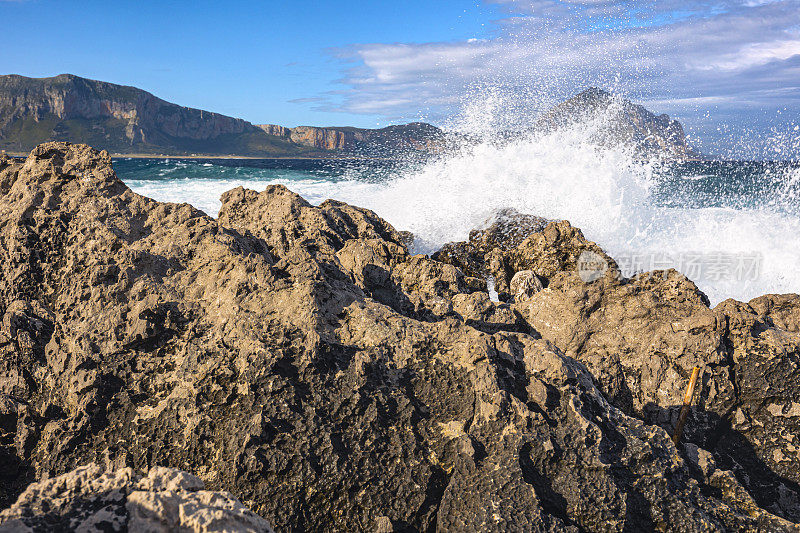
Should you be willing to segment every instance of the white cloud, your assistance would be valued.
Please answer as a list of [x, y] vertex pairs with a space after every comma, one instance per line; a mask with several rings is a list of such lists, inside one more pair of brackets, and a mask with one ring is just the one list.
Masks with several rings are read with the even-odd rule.
[[795, 56], [800, 56], [800, 39], [792, 40], [757, 43], [744, 46], [737, 52], [723, 56], [715, 61], [699, 68], [730, 70], [742, 70], [776, 61], [784, 61]]
[[360, 113], [380, 114], [389, 119], [417, 117], [420, 111], [433, 116], [446, 116], [482, 87], [494, 87], [511, 95], [517, 111], [529, 112], [591, 85], [613, 88], [641, 101], [664, 105], [667, 111], [689, 119], [705, 107], [735, 113], [738, 106], [749, 109], [779, 105], [796, 110], [800, 108], [800, 0], [764, 1], [728, 0], [664, 0], [653, 2], [610, 0], [488, 0], [501, 6], [506, 13], [493, 37], [453, 42], [435, 42], [422, 44], [382, 43], [355, 45], [336, 54], [351, 62], [341, 80], [346, 88], [327, 108]]

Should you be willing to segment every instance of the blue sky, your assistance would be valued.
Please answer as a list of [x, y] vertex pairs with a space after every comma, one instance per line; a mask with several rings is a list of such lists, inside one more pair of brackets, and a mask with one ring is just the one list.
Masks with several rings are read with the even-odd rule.
[[96, 79], [140, 87], [168, 101], [237, 116], [258, 123], [329, 125], [338, 124], [369, 126], [387, 121], [382, 115], [315, 110], [317, 99], [348, 88], [341, 83], [344, 62], [333, 51], [357, 44], [379, 42], [419, 43], [440, 40], [462, 40], [486, 35], [496, 7], [455, 0], [436, 0], [435, 10], [427, 0], [386, 1], [213, 1], [125, 1], [0, 0], [0, 20], [19, 20], [20, 24], [4, 24], [0, 63], [0, 72], [42, 77], [66, 72]]
[[374, 126], [419, 119], [440, 123], [486, 94], [507, 94], [509, 108], [523, 119], [549, 104], [591, 85], [615, 89], [657, 112], [666, 112], [680, 119], [704, 150], [713, 152], [770, 150], [775, 143], [797, 143], [797, 135], [787, 141], [800, 112], [800, 0], [526, 0], [346, 1], [113, 2], [38, 0], [0, 0], [0, 20], [5, 21], [0, 59], [0, 72], [40, 77], [68, 72], [96, 79], [138, 86], [172, 102], [233, 115], [258, 123]]

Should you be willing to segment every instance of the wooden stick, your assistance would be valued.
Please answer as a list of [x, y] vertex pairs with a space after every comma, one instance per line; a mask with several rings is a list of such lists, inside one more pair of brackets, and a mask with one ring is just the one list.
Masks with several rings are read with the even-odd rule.
[[695, 366], [692, 371], [690, 381], [687, 387], [683, 402], [683, 404], [672, 440], [677, 445], [681, 438], [688, 413], [689, 413], [696, 385], [700, 370], [700, 367]]

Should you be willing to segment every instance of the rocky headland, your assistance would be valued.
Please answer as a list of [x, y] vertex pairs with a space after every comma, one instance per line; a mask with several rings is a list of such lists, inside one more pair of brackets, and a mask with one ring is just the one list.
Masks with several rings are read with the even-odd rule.
[[596, 117], [601, 117], [600, 126], [593, 134], [593, 141], [600, 145], [611, 146], [623, 145], [632, 147], [637, 157], [648, 158], [660, 156], [675, 160], [692, 160], [701, 159], [705, 157], [690, 146], [681, 123], [665, 114], [656, 115], [645, 108], [619, 96], [598, 88], [590, 88], [551, 108], [536, 120], [536, 128], [541, 129], [559, 128], [576, 123], [584, 124], [589, 123]]
[[291, 128], [274, 125], [255, 125], [245, 120], [203, 110], [186, 107], [165, 101], [142, 89], [89, 79], [69, 74], [63, 74], [49, 78], [31, 78], [15, 75], [0, 75], [0, 149], [11, 151], [26, 151], [45, 141], [64, 141], [85, 143], [120, 154], [225, 155], [256, 157], [334, 157], [338, 155], [385, 157], [432, 152], [441, 142], [442, 130], [429, 124], [416, 123], [371, 129], [349, 127], [333, 128], [302, 126]]
[[374, 129], [347, 127], [324, 127], [302, 126], [291, 128], [277, 125], [267, 124], [256, 126], [269, 134], [287, 139], [294, 143], [324, 150], [376, 156], [384, 155], [388, 156], [416, 152], [431, 153], [441, 149], [445, 142], [445, 133], [438, 128], [426, 123], [416, 122], [407, 124], [390, 126], [384, 128]]
[[[613, 260], [569, 223], [505, 212], [497, 221], [430, 257], [409, 253], [406, 236], [368, 210], [329, 200], [315, 207], [281, 185], [259, 192], [239, 188], [225, 193], [217, 220], [188, 205], [160, 203], [133, 193], [116, 177], [108, 154], [83, 145], [47, 142], [21, 161], [0, 155], [0, 504], [0, 529], [46, 531], [57, 527], [99, 531], [209, 530], [292, 531], [799, 531], [800, 507], [800, 296], [769, 294], [746, 303], [729, 300], [711, 308], [703, 292], [676, 270], [622, 277]], [[671, 439], [689, 375], [695, 365], [703, 369], [682, 441], [676, 446]], [[607, 262], [603, 274], [587, 283], [577, 270], [586, 252]], [[489, 298], [486, 279], [493, 279], [501, 302]]]

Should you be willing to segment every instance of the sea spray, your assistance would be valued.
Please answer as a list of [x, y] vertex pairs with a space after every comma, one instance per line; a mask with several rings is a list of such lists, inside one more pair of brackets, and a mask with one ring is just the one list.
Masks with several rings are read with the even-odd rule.
[[677, 165], [657, 158], [642, 159], [629, 144], [608, 142], [608, 114], [601, 112], [555, 129], [502, 132], [503, 121], [492, 117], [504, 106], [495, 96], [461, 116], [460, 141], [423, 164], [394, 165], [381, 169], [333, 163], [329, 169], [257, 168], [218, 163], [177, 161], [152, 163], [162, 176], [150, 174], [143, 179], [121, 175], [134, 190], [163, 201], [186, 201], [216, 216], [220, 194], [240, 184], [258, 191], [273, 183], [283, 183], [315, 204], [329, 197], [372, 209], [399, 229], [414, 232], [416, 252], [430, 253], [447, 242], [466, 239], [470, 230], [480, 225], [496, 211], [507, 208], [552, 219], [567, 219], [627, 267], [629, 272], [674, 267], [692, 278], [715, 304], [728, 297], [744, 300], [766, 293], [798, 292], [800, 285], [800, 221], [798, 203], [800, 170], [793, 164], [703, 162]]

